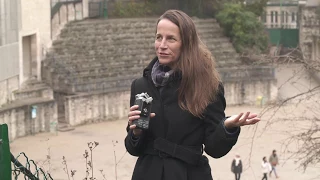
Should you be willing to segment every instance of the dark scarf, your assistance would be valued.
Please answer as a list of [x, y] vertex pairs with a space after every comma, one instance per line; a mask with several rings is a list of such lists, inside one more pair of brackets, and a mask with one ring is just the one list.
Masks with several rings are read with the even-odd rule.
[[152, 80], [156, 87], [163, 86], [165, 86], [172, 78], [173, 73], [174, 75], [174, 69], [173, 71], [170, 67], [163, 65], [160, 64], [157, 60], [153, 66], [151, 74]]

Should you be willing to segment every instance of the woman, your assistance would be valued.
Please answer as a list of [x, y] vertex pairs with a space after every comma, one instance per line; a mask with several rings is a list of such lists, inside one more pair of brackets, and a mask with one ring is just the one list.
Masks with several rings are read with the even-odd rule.
[[237, 154], [233, 160], [232, 163], [231, 167], [231, 171], [235, 174], [235, 180], [240, 180], [241, 175], [242, 171], [242, 162], [240, 158], [240, 155]]
[[[156, 56], [144, 70], [142, 77], [133, 81], [131, 88], [130, 111], [128, 115], [129, 120], [127, 129], [128, 133], [125, 139], [126, 150], [132, 155], [138, 157], [131, 180], [212, 180], [211, 171], [207, 157], [203, 156], [203, 150], [209, 155], [215, 158], [219, 158], [227, 154], [236, 142], [240, 132], [240, 126], [254, 124], [260, 120], [256, 114], [242, 113], [226, 119], [224, 111], [226, 104], [224, 96], [224, 89], [221, 83], [211, 55], [199, 38], [194, 24], [191, 18], [183, 12], [176, 10], [168, 10], [158, 19], [155, 38], [155, 46]], [[138, 119], [141, 112], [137, 110], [138, 106], [134, 105], [135, 95], [146, 91], [153, 99], [148, 131], [139, 129], [131, 122]]]
[[267, 176], [268, 172], [270, 172], [272, 168], [271, 167], [270, 163], [267, 161], [266, 157], [263, 157], [262, 161], [263, 160], [261, 165], [263, 174], [262, 180], [268, 180]]

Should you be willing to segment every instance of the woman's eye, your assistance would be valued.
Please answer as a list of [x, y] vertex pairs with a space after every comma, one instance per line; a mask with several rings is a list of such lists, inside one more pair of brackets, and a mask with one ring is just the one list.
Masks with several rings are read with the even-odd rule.
[[172, 42], [177, 41], [172, 37], [168, 38], [169, 41]]

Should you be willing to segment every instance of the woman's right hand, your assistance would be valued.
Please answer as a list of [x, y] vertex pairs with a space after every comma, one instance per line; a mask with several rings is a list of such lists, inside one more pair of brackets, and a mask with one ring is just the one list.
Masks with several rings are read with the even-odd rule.
[[[140, 118], [141, 111], [139, 111], [137, 110], [139, 106], [137, 105], [133, 105], [135, 106], [130, 107], [130, 112], [128, 114], [128, 119], [129, 119], [128, 123], [130, 127], [130, 129], [133, 129], [133, 134], [136, 136], [140, 136], [142, 131], [141, 129], [137, 129], [135, 125], [131, 122]], [[150, 113], [150, 116], [151, 118], [155, 116], [155, 113]]]

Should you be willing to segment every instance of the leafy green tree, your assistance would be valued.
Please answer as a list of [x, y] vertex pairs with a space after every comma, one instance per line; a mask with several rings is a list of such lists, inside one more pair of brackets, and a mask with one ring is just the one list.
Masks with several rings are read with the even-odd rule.
[[230, 37], [237, 52], [242, 53], [248, 54], [253, 52], [258, 54], [267, 50], [268, 44], [268, 38], [263, 24], [258, 20], [256, 15], [252, 12], [248, 11], [245, 7], [239, 4], [228, 3], [224, 5], [222, 10], [218, 13], [216, 17], [220, 24], [224, 30], [226, 36]]
[[252, 1], [247, 1], [246, 6], [245, 4], [245, 8], [249, 11], [252, 12], [257, 16], [259, 17], [263, 15], [264, 11], [265, 6], [266, 8], [267, 2], [270, 0], [252, 0], [254, 1], [250, 0]]

